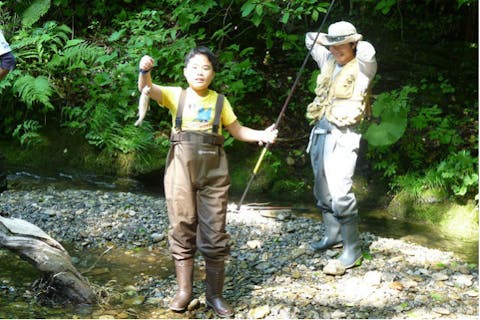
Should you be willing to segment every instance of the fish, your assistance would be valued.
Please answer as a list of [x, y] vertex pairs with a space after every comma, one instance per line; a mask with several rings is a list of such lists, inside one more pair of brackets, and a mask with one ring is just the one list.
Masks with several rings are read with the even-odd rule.
[[148, 110], [149, 108], [150, 96], [149, 96], [151, 88], [150, 86], [145, 86], [142, 90], [140, 95], [138, 109], [138, 119], [135, 123], [134, 125], [137, 126], [141, 126]]

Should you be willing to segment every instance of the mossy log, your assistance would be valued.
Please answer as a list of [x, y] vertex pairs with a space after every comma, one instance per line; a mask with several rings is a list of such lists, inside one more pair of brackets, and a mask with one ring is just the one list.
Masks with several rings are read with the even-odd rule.
[[95, 302], [96, 297], [91, 287], [86, 280], [77, 270], [72, 263], [71, 258], [66, 250], [55, 240], [38, 227], [24, 220], [15, 218], [9, 218], [0, 216], [0, 247], [6, 248], [20, 256], [23, 259], [31, 264], [45, 276], [50, 279], [50, 285], [62, 296], [74, 303], [81, 304], [91, 304]]

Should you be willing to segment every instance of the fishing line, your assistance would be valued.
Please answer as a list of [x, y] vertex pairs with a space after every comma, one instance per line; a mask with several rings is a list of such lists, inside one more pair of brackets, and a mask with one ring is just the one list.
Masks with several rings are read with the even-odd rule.
[[[308, 60], [309, 57], [318, 39], [321, 30], [336, 0], [333, 0], [330, 5], [323, 19], [313, 43], [306, 56], [303, 62], [295, 80], [292, 86], [289, 94], [286, 99], [280, 112], [275, 123], [274, 128], [278, 128], [279, 123], [284, 114], [289, 103], [293, 95], [295, 89], [298, 84], [299, 80]], [[267, 151], [271, 143], [267, 143], [264, 147], [251, 174], [250, 178], [248, 182], [240, 200], [237, 206], [237, 210], [239, 210], [253, 181], [259, 170], [260, 166]]]

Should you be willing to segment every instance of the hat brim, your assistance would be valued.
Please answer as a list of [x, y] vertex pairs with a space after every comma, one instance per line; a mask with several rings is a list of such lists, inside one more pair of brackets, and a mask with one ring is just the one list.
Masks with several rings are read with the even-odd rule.
[[331, 37], [324, 33], [320, 33], [319, 37], [318, 38], [318, 42], [325, 46], [339, 45], [352, 42], [356, 42], [362, 40], [363, 36], [362, 35], [357, 33], [350, 35], [347, 36]]

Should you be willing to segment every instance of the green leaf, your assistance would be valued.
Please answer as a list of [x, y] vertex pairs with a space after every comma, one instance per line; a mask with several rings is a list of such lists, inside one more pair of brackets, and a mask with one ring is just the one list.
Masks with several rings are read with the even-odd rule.
[[390, 145], [394, 143], [404, 134], [407, 124], [406, 116], [401, 118], [395, 119], [382, 120], [381, 124], [373, 124], [369, 127], [364, 135], [364, 137], [370, 145], [375, 146], [385, 146]]
[[256, 4], [255, 10], [256, 14], [260, 16], [264, 15], [263, 14], [263, 5], [258, 4], [257, 6]]
[[54, 108], [50, 101], [50, 97], [53, 93], [53, 89], [50, 83], [48, 78], [44, 76], [39, 76], [35, 78], [30, 75], [25, 75], [25, 76], [18, 78], [15, 82], [13, 87], [14, 93], [18, 94], [21, 100], [27, 104], [27, 106], [32, 107], [36, 103], [40, 103], [44, 105], [48, 109], [53, 110]]
[[256, 5], [256, 4], [251, 1], [247, 1], [240, 9], [242, 13], [242, 17], [246, 17], [255, 9]]
[[50, 4], [50, 0], [36, 0], [23, 12], [22, 17], [22, 25], [26, 27], [30, 27], [38, 21], [41, 17], [47, 13], [50, 8], [51, 2]]
[[403, 136], [407, 126], [407, 117], [409, 109], [408, 101], [408, 94], [412, 92], [416, 92], [416, 88], [408, 86], [404, 86], [400, 92], [396, 91], [388, 92], [380, 94], [372, 107], [372, 115], [381, 120], [380, 123], [374, 123], [370, 125], [364, 135], [364, 137], [371, 146], [386, 146], [394, 143]]
[[124, 28], [121, 29], [111, 34], [109, 38], [108, 37], [108, 41], [113, 42], [117, 41], [123, 37], [125, 35], [126, 31]]

